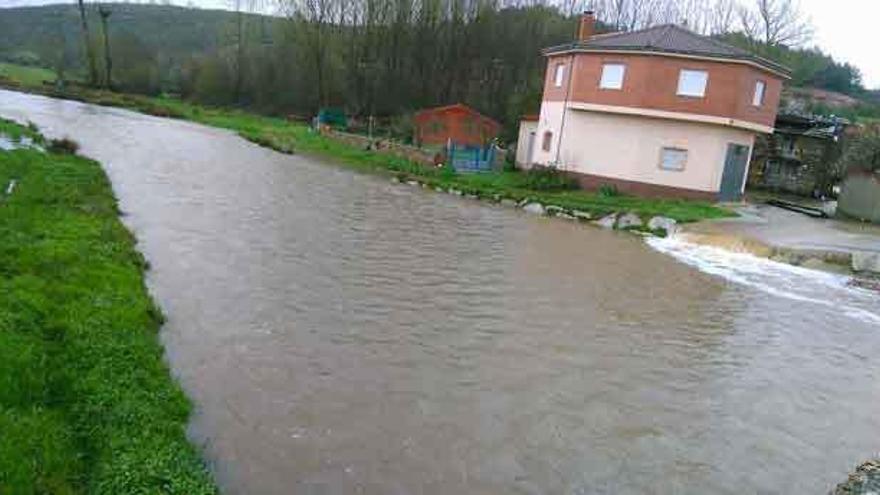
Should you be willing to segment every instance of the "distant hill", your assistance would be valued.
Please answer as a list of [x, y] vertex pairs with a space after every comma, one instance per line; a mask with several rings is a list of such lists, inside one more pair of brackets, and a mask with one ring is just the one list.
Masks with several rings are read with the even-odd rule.
[[[167, 60], [179, 60], [194, 54], [212, 51], [228, 36], [235, 14], [227, 11], [192, 9], [172, 6], [121, 4], [106, 4], [112, 12], [110, 23], [111, 36], [125, 34], [137, 39], [150, 50]], [[82, 48], [78, 10], [72, 2], [67, 4], [0, 9], [0, 60], [34, 65], [53, 66], [55, 56], [64, 42], [77, 58]], [[95, 33], [99, 32], [100, 21], [95, 6], [88, 5], [92, 29]]]

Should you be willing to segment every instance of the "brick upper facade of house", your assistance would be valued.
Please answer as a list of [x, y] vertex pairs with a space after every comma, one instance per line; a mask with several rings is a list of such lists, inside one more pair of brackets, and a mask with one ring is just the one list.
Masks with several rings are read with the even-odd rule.
[[[772, 128], [779, 103], [783, 83], [779, 77], [748, 65], [697, 59], [660, 57], [633, 53], [574, 53], [549, 56], [543, 101], [562, 101], [566, 99], [566, 90], [570, 91], [568, 102], [652, 110], [718, 117], [735, 121], [745, 128]], [[681, 96], [676, 93], [681, 70], [705, 71], [711, 84], [707, 84], [704, 97]], [[600, 88], [603, 67], [609, 64], [620, 64], [626, 67], [621, 90]], [[561, 86], [557, 88], [552, 80], [558, 64], [574, 67]], [[766, 83], [764, 103], [758, 107], [752, 104], [753, 89], [758, 81]], [[572, 73], [574, 78], [569, 89], [567, 79]]]

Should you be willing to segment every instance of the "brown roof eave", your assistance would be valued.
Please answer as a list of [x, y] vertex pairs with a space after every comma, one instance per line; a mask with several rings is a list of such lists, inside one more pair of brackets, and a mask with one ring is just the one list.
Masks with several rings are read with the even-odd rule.
[[615, 47], [611, 46], [593, 47], [584, 46], [577, 44], [568, 44], [549, 47], [542, 50], [542, 56], [562, 55], [572, 53], [593, 53], [618, 52], [641, 52], [647, 54], [658, 54], [685, 55], [731, 62], [750, 62], [757, 65], [786, 79], [791, 79], [792, 71], [784, 66], [755, 55], [741, 56], [722, 54], [710, 54], [696, 51], [680, 50], [673, 50], [651, 47]]

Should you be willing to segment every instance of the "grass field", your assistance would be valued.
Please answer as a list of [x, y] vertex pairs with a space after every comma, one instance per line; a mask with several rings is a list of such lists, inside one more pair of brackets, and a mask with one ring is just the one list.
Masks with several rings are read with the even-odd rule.
[[57, 93], [45, 85], [33, 82], [38, 78], [25, 79], [13, 77], [6, 82], [20, 89], [39, 92], [63, 98], [70, 98], [103, 105], [123, 107], [154, 115], [183, 119], [236, 131], [245, 138], [262, 145], [284, 152], [299, 152], [331, 158], [336, 162], [357, 170], [398, 175], [403, 180], [418, 180], [435, 187], [454, 188], [480, 197], [513, 199], [519, 201], [526, 199], [590, 213], [596, 216], [614, 212], [633, 212], [645, 218], [657, 215], [670, 217], [680, 222], [690, 222], [734, 215], [730, 211], [705, 202], [669, 199], [650, 199], [619, 195], [605, 195], [583, 191], [546, 191], [533, 188], [527, 174], [520, 172], [510, 172], [482, 174], [456, 174], [423, 166], [414, 162], [385, 154], [364, 150], [315, 133], [305, 125], [235, 109], [207, 107], [172, 98], [158, 98], [88, 89], [72, 85], [63, 93]]
[[[107, 179], [98, 163], [79, 157], [24, 149], [0, 153], [0, 379], [0, 494], [198, 494], [217, 493], [197, 451], [187, 441], [185, 430], [190, 410], [189, 402], [169, 373], [157, 335], [161, 317], [144, 286], [145, 262], [134, 247], [134, 239], [118, 219], [118, 209]], [[35, 131], [0, 120], [0, 134], [37, 136]], [[7, 192], [10, 182], [15, 181], [11, 194]]]
[[41, 85], [45, 81], [53, 81], [55, 78], [55, 73], [50, 70], [42, 68], [17, 65], [0, 62], [0, 79], [5, 78], [14, 81], [18, 81], [27, 86]]

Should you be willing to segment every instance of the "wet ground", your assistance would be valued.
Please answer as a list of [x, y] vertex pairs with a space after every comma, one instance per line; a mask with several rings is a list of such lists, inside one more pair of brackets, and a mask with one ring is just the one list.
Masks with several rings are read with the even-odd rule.
[[735, 235], [753, 239], [766, 245], [797, 250], [850, 253], [854, 251], [880, 252], [880, 226], [866, 223], [829, 218], [816, 218], [770, 205], [760, 204], [750, 204], [736, 208], [739, 217], [706, 222], [691, 226], [687, 230], [691, 232]]
[[435, 193], [257, 147], [225, 131], [123, 111], [0, 91], [0, 116], [34, 121], [51, 137], [71, 136], [82, 145], [81, 152], [104, 163], [126, 217], [151, 265], [148, 284], [169, 319], [162, 332], [170, 363], [197, 407], [190, 435], [204, 450], [225, 493], [444, 493], [827, 493], [855, 465], [876, 452], [880, 427], [880, 333], [880, 300], [873, 294], [847, 287], [845, 278], [668, 240], [651, 241]]

